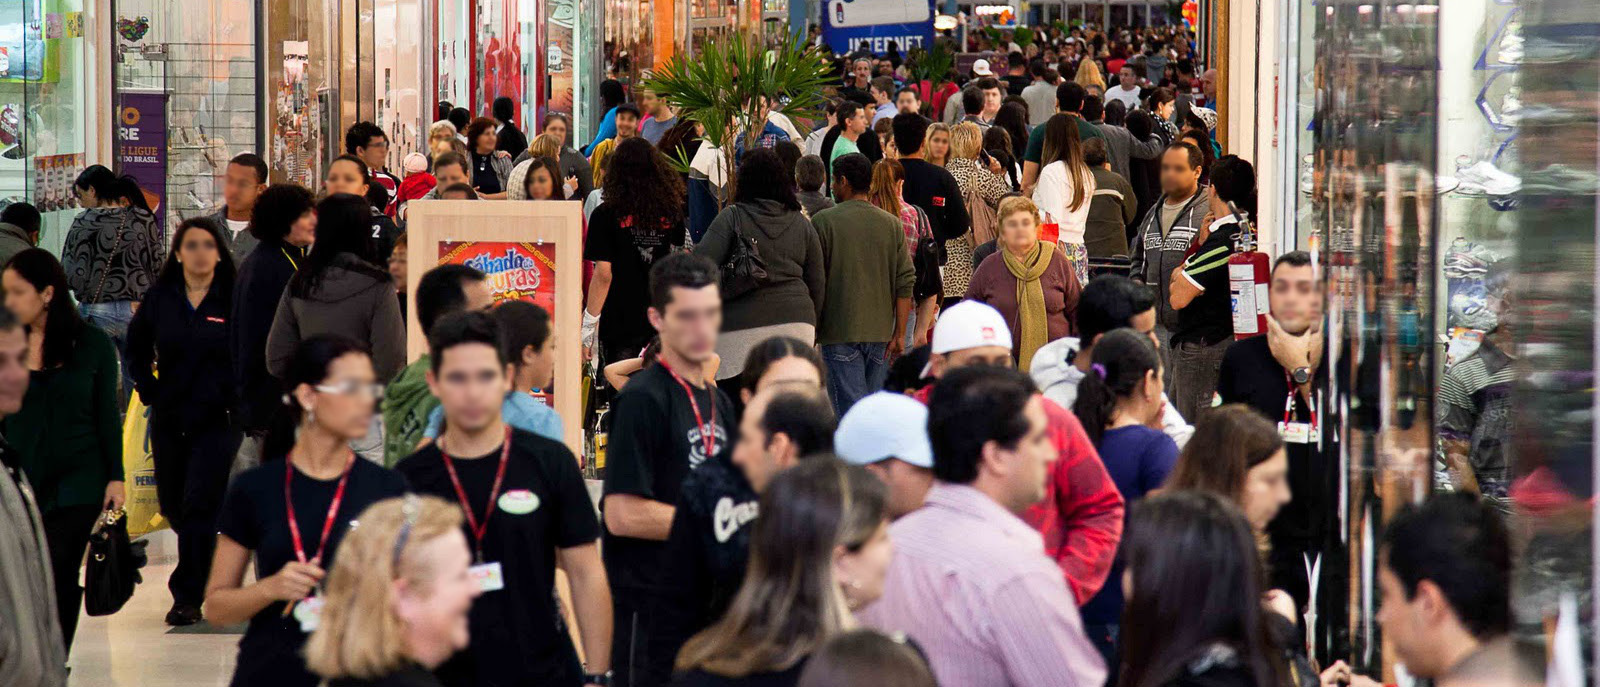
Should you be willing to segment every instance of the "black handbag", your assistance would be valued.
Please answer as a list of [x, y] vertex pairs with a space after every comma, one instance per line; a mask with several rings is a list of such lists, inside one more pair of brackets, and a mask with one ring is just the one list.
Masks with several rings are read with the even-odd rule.
[[139, 571], [147, 561], [145, 549], [147, 542], [132, 543], [129, 538], [125, 510], [105, 510], [97, 520], [89, 540], [89, 552], [85, 577], [84, 607], [89, 616], [109, 615], [119, 611], [132, 595], [136, 585], [143, 580]]
[[[755, 239], [744, 235], [736, 222], [730, 222], [733, 237], [727, 255], [721, 268], [721, 297], [724, 302], [728, 302], [757, 289], [766, 284], [769, 278], [765, 263], [761, 256]], [[752, 224], [755, 220], [748, 211], [736, 205], [733, 207], [751, 217]]]
[[918, 219], [918, 233], [913, 256], [913, 265], [915, 273], [915, 280], [913, 292], [914, 300], [920, 301], [931, 296], [942, 296], [943, 292], [942, 272], [941, 267], [946, 263], [947, 255], [942, 241], [938, 241], [932, 233], [931, 225], [922, 209], [917, 207]]

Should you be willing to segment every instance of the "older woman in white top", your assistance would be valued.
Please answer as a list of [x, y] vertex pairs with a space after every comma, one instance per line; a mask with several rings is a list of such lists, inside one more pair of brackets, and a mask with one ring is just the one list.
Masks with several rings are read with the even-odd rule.
[[1032, 197], [1040, 211], [1043, 222], [1057, 224], [1059, 228], [1058, 243], [1082, 286], [1088, 279], [1088, 260], [1084, 240], [1091, 200], [1096, 187], [1092, 172], [1084, 161], [1076, 124], [1068, 115], [1056, 114], [1046, 124], [1041, 172]]

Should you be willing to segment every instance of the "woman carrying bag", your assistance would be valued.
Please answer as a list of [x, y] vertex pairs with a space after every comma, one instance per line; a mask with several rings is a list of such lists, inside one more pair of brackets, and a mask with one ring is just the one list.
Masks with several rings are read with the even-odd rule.
[[107, 333], [84, 322], [72, 304], [62, 266], [48, 251], [35, 248], [18, 253], [0, 275], [6, 306], [28, 331], [30, 380], [21, 410], [5, 419], [0, 430], [22, 458], [22, 469], [32, 484], [41, 513], [50, 555], [62, 635], [69, 653], [80, 612], [83, 589], [76, 583], [92, 527], [103, 511], [121, 509], [125, 501], [118, 363], [116, 349]]
[[[723, 310], [722, 333], [717, 342], [717, 353], [723, 362], [718, 374], [719, 381], [739, 376], [750, 349], [772, 336], [790, 336], [812, 346], [816, 335], [816, 323], [823, 304], [826, 278], [820, 239], [813, 225], [802, 213], [793, 182], [774, 150], [758, 149], [746, 153], [739, 168], [734, 202], [721, 211], [693, 252], [716, 262], [723, 270]], [[744, 269], [750, 263], [739, 252], [750, 249], [764, 269], [764, 278]], [[750, 278], [729, 276], [746, 273]], [[735, 394], [737, 386], [724, 390]]]

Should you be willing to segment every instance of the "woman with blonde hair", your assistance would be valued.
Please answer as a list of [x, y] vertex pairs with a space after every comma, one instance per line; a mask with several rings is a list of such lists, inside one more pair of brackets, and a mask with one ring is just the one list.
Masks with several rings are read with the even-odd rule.
[[[886, 158], [874, 164], [868, 199], [872, 204], [887, 212], [900, 218], [906, 237], [906, 245], [909, 256], [915, 265], [915, 253], [919, 240], [925, 236], [932, 236], [931, 223], [926, 213], [919, 207], [903, 200], [903, 187], [906, 179], [903, 165], [895, 159]], [[907, 350], [924, 344], [931, 333], [939, 293], [913, 293], [916, 302], [915, 307], [905, 329], [910, 338], [906, 346]]]
[[458, 152], [465, 154], [465, 147], [457, 136], [458, 132], [453, 124], [448, 121], [441, 120], [431, 124], [428, 130], [427, 146], [430, 160], [446, 152]]
[[[950, 154], [946, 167], [958, 184], [971, 216], [971, 225], [963, 236], [944, 242], [948, 257], [944, 272], [945, 308], [964, 296], [974, 269], [974, 251], [976, 247], [994, 239], [998, 225], [995, 212], [1000, 202], [1011, 190], [997, 160], [988, 156], [987, 165], [979, 160], [982, 149], [983, 131], [977, 124], [966, 122], [953, 127], [950, 139]], [[974, 200], [981, 200], [984, 206], [980, 209]]]
[[1071, 266], [1080, 286], [1088, 283], [1088, 256], [1084, 241], [1093, 195], [1097, 188], [1092, 171], [1085, 163], [1076, 122], [1070, 115], [1057, 114], [1047, 121], [1038, 184], [1033, 188], [1032, 198], [1041, 211], [1044, 222], [1058, 224], [1058, 239], [1062, 251]]
[[1103, 95], [1107, 86], [1096, 60], [1087, 58], [1080, 61], [1074, 81], [1085, 88], [1085, 90], [1098, 89], [1095, 93]]
[[344, 541], [343, 551], [327, 578], [321, 620], [305, 646], [306, 665], [330, 687], [432, 687], [442, 685], [431, 671], [469, 643], [468, 612], [482, 587], [468, 571], [472, 559], [462, 527], [462, 510], [440, 498], [411, 495], [379, 501], [361, 512]]
[[880, 598], [893, 549], [889, 539], [886, 487], [862, 467], [847, 465], [832, 457], [812, 457], [774, 477], [762, 496], [750, 543], [749, 559], [743, 583], [724, 617], [689, 640], [676, 659], [679, 687], [732, 687], [738, 685], [795, 686], [807, 660], [831, 639], [857, 627], [852, 612]]
[[1001, 201], [998, 213], [1000, 228], [996, 252], [987, 257], [974, 273], [965, 298], [989, 304], [1003, 315], [1012, 333], [1013, 353], [1020, 369], [1030, 369], [1032, 357], [1045, 343], [1073, 334], [1075, 311], [1081, 287], [1055, 244], [1039, 240], [1040, 218], [1038, 209], [1030, 199], [1013, 195]]
[[924, 158], [928, 163], [940, 166], [946, 166], [949, 161], [951, 126], [942, 122], [936, 122], [930, 124], [925, 135]]
[[[507, 198], [511, 200], [530, 200], [526, 190], [526, 178], [535, 161], [544, 158], [557, 161], [557, 165], [554, 169], [559, 169], [559, 162], [561, 155], [561, 141], [553, 135], [546, 133], [537, 136], [531, 141], [527, 152], [529, 157], [517, 163], [508, 176], [507, 185]], [[564, 180], [558, 177], [559, 172], [552, 172], [552, 178], [559, 182], [556, 189], [557, 199], [578, 199], [573, 195], [578, 189], [578, 178], [574, 175], [570, 175]]]

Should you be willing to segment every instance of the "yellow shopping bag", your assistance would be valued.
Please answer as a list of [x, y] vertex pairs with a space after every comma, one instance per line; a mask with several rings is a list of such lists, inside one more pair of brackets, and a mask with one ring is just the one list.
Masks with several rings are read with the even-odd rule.
[[125, 476], [127, 525], [129, 536], [135, 538], [169, 527], [169, 523], [161, 516], [156, 483], [156, 475], [150, 440], [148, 410], [135, 393], [128, 405], [123, 432], [123, 455]]

